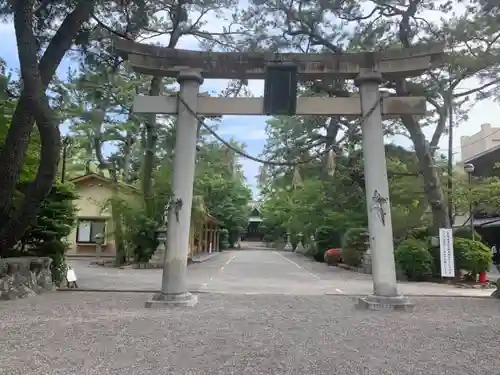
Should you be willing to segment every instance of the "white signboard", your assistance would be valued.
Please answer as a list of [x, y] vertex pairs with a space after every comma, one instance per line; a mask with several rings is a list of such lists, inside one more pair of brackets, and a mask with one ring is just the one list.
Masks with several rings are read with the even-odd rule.
[[92, 239], [90, 237], [91, 235], [91, 222], [87, 221], [82, 221], [79, 223], [78, 234], [78, 242], [88, 242]]
[[74, 270], [70, 267], [68, 267], [67, 272], [66, 278], [68, 282], [76, 282], [77, 280], [76, 274]]
[[453, 236], [452, 229], [446, 228], [440, 228], [439, 232], [440, 252], [441, 274], [442, 277], [454, 277], [455, 275], [454, 255], [453, 242]]

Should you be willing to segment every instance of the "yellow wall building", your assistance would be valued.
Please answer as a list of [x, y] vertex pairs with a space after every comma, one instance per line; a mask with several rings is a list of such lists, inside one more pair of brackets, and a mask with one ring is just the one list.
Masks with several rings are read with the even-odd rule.
[[[104, 243], [102, 247], [102, 256], [115, 256], [116, 250], [113, 235], [113, 224], [110, 209], [105, 206], [114, 193], [113, 181], [96, 173], [89, 173], [82, 176], [74, 178], [71, 181], [75, 186], [78, 197], [76, 204], [78, 210], [76, 226], [68, 237], [67, 242], [69, 243], [68, 256], [95, 256], [97, 247], [96, 242], [96, 235], [100, 233], [104, 234]], [[206, 215], [201, 227], [191, 231], [190, 250], [190, 256], [200, 255], [205, 252], [219, 251], [220, 233], [220, 222], [210, 215]], [[142, 199], [140, 191], [133, 186], [119, 183], [119, 194], [124, 194], [127, 199]]]

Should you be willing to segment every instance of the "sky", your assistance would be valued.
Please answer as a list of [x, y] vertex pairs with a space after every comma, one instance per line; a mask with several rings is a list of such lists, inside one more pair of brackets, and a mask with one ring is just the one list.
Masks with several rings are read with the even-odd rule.
[[[266, 134], [265, 130], [267, 116], [224, 116], [219, 125], [219, 134], [225, 139], [233, 138], [245, 144], [247, 153], [257, 157], [262, 151], [266, 141]], [[453, 152], [457, 162], [460, 158], [460, 137], [473, 134], [479, 131], [482, 123], [490, 123], [494, 126], [500, 126], [500, 104], [490, 100], [484, 100], [474, 105], [469, 114], [469, 119], [454, 129], [454, 139]], [[0, 57], [6, 61], [8, 68], [16, 71], [19, 66], [13, 25], [9, 23], [0, 23]], [[253, 161], [243, 159], [239, 161], [243, 166], [245, 176], [256, 197], [258, 193], [256, 187], [259, 164]], [[227, 80], [205, 80], [199, 91], [204, 92], [209, 92], [211, 96], [215, 96], [227, 86]], [[264, 81], [253, 80], [248, 83], [253, 96], [263, 96]], [[224, 23], [208, 15], [206, 31], [214, 32], [220, 31]], [[186, 49], [198, 49], [197, 41], [188, 36], [180, 40], [178, 47]], [[403, 136], [397, 136], [387, 140], [408, 148], [412, 147], [411, 141]], [[60, 66], [57, 73], [60, 78], [64, 78], [69, 66], [74, 63], [66, 59]], [[457, 91], [470, 89], [480, 85], [477, 80], [468, 80], [458, 87]], [[447, 137], [443, 136], [439, 145], [439, 152], [447, 153], [448, 143]], [[432, 136], [433, 129], [424, 129], [428, 140]], [[163, 44], [169, 39], [155, 39]]]

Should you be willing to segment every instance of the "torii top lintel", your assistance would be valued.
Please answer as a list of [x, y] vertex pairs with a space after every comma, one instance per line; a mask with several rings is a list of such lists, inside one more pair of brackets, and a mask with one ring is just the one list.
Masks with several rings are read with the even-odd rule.
[[361, 68], [372, 68], [380, 73], [388, 80], [396, 78], [416, 76], [433, 67], [443, 64], [443, 44], [428, 44], [406, 49], [356, 53], [334, 54], [335, 53], [307, 54], [293, 53], [275, 54], [271, 52], [210, 52], [175, 49], [139, 43], [123, 39], [116, 39], [114, 45], [116, 51], [126, 57], [135, 71], [140, 73], [161, 76], [170, 76], [175, 77], [182, 68], [200, 69], [204, 78], [227, 79], [263, 79], [266, 65], [278, 62], [293, 63], [298, 66], [300, 80], [305, 81], [331, 77], [354, 79], [359, 73]]

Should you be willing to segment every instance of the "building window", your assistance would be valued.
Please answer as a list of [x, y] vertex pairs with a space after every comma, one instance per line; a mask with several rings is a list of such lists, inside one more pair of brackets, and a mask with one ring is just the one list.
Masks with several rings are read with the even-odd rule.
[[102, 219], [79, 219], [78, 222], [76, 237], [76, 242], [79, 243], [96, 244], [95, 236], [100, 233], [105, 235], [106, 224], [106, 220]]

